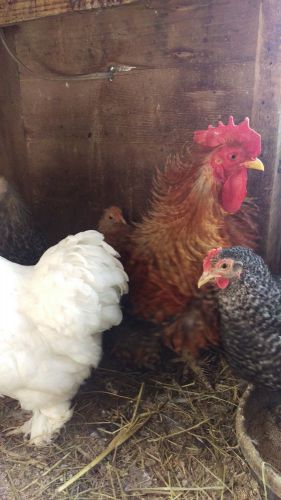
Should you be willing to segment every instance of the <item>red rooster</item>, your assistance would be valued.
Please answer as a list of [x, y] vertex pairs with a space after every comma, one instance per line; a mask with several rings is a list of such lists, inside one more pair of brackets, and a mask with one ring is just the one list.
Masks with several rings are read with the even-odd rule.
[[249, 200], [244, 201], [247, 191], [247, 168], [264, 170], [262, 162], [257, 158], [261, 150], [261, 136], [250, 128], [248, 118], [236, 126], [231, 116], [227, 125], [220, 122], [217, 127], [210, 126], [205, 130], [195, 132], [193, 146], [179, 155], [171, 156], [168, 160], [164, 171], [158, 171], [154, 183], [151, 208], [141, 223], [136, 224], [130, 235], [129, 256], [124, 263], [130, 279], [130, 298], [133, 314], [142, 319], [150, 321], [160, 326], [165, 343], [178, 352], [187, 352], [196, 357], [200, 350], [219, 341], [217, 325], [216, 305], [213, 296], [203, 292], [198, 292], [197, 284], [201, 271], [201, 262], [208, 250], [213, 247], [240, 245], [256, 248], [258, 236], [255, 220], [256, 208]]

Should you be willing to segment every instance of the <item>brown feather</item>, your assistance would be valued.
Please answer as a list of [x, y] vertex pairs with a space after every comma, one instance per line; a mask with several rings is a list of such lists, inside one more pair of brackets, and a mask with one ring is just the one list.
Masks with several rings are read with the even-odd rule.
[[[240, 244], [255, 248], [257, 244], [256, 209], [252, 201], [245, 201], [241, 211], [234, 215], [230, 215], [223, 210], [218, 200], [218, 186], [209, 165], [209, 157], [212, 150], [201, 146], [193, 145], [191, 149], [180, 155], [169, 156], [163, 172], [157, 171], [154, 183], [151, 207], [148, 214], [133, 230], [130, 236], [131, 243], [130, 254], [126, 266], [130, 279], [130, 298], [134, 313], [140, 318], [158, 323], [168, 323], [163, 328], [164, 339], [178, 351], [185, 345], [194, 354], [209, 343], [217, 343], [219, 339], [216, 312], [214, 301], [208, 299], [208, 314], [206, 314], [206, 301], [203, 294], [197, 290], [197, 283], [202, 271], [202, 260], [210, 248], [229, 246]], [[195, 317], [190, 330], [187, 324], [192, 310]]]
[[110, 245], [120, 254], [122, 262], [127, 260], [129, 257], [129, 251], [130, 239], [129, 237], [132, 231], [132, 226], [128, 224], [124, 218], [122, 211], [118, 206], [112, 206], [107, 208], [103, 211], [102, 215], [98, 223], [98, 229], [104, 236], [106, 242]]

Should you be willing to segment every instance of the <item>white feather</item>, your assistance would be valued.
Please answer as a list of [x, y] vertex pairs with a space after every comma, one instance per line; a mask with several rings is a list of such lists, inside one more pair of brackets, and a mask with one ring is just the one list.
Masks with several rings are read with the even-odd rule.
[[80, 385], [89, 375], [92, 367], [96, 367], [101, 357], [101, 333], [111, 327], [120, 323], [123, 317], [119, 303], [121, 295], [128, 291], [128, 278], [118, 258], [117, 252], [103, 241], [103, 235], [95, 231], [87, 231], [66, 238], [59, 243], [46, 251], [36, 266], [30, 267], [19, 266], [0, 257], [0, 393], [18, 399], [24, 409], [33, 411], [33, 418], [20, 430], [31, 435], [31, 439], [37, 444], [50, 440], [53, 434], [71, 417], [70, 402]]

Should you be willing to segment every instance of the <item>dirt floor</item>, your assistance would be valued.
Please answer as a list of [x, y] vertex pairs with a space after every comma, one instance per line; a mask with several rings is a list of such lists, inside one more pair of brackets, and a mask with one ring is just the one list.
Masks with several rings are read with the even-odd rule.
[[[174, 360], [170, 360], [163, 371], [135, 372], [126, 373], [104, 367], [96, 371], [89, 382], [81, 389], [76, 399], [74, 416], [54, 443], [47, 448], [37, 449], [26, 445], [20, 436], [5, 436], [3, 431], [9, 427], [19, 424], [26, 418], [16, 402], [7, 398], [0, 398], [1, 426], [1, 441], [0, 500], [11, 499], [121, 499], [133, 498], [166, 499], [225, 499], [234, 498], [240, 500], [262, 499], [262, 495], [238, 449], [234, 429], [234, 416], [241, 388], [223, 363], [219, 369], [215, 391], [209, 391], [194, 382], [189, 373], [183, 375], [182, 365]], [[100, 462], [67, 488], [64, 484], [102, 452], [109, 453]]]

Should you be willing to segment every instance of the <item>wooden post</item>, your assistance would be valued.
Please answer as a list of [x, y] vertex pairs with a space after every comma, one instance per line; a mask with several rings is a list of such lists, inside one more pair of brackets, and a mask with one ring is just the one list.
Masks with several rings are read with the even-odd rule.
[[262, 246], [267, 261], [274, 272], [281, 272], [281, 185], [280, 178], [281, 174], [280, 155], [280, 121], [281, 99], [281, 5], [280, 0], [262, 0], [260, 6], [255, 72], [255, 80], [252, 115], [253, 127], [262, 134], [262, 154], [265, 165], [264, 183], [259, 183], [255, 191], [260, 201], [261, 214], [262, 228]]

